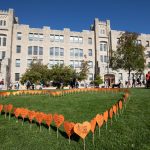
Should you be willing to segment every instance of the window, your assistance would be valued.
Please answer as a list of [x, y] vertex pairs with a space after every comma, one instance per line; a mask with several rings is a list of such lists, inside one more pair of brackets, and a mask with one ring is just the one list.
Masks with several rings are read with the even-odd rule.
[[83, 50], [81, 49], [79, 49], [80, 57], [83, 57]]
[[70, 36], [70, 42], [73, 43], [77, 43], [82, 44], [83, 42], [83, 38], [82, 37], [74, 36]]
[[1, 60], [5, 58], [5, 51], [0, 51], [0, 60]]
[[38, 55], [38, 46], [34, 46], [33, 49], [33, 55]]
[[65, 36], [61, 35], [60, 35], [59, 39], [60, 37], [60, 42], [63, 42], [64, 41], [64, 37]]
[[72, 60], [70, 60], [70, 66], [74, 68], [74, 61]]
[[73, 48], [71, 48], [70, 51], [70, 56], [73, 57], [83, 57], [83, 49]]
[[105, 29], [100, 29], [100, 34], [105, 34]]
[[55, 35], [55, 41], [58, 42], [59, 42], [59, 35]]
[[39, 41], [43, 41], [44, 37], [43, 34], [39, 34]]
[[39, 55], [43, 55], [43, 47], [39, 47]]
[[28, 49], [28, 55], [32, 55], [32, 46], [29, 46]]
[[33, 41], [34, 34], [33, 33], [29, 33], [29, 41]]
[[38, 41], [39, 37], [38, 33], [34, 33], [34, 40], [37, 41]]
[[22, 46], [18, 45], [16, 47], [16, 53], [21, 53], [21, 47]]
[[2, 44], [2, 40], [0, 36], [0, 47]]
[[70, 49], [70, 56], [72, 56], [73, 58], [74, 54], [74, 49]]
[[92, 56], [92, 49], [89, 49], [88, 51], [88, 55], [91, 56]]
[[20, 67], [20, 59], [16, 59], [16, 67]]
[[150, 51], [147, 51], [147, 55], [149, 59], [150, 57]]
[[74, 60], [75, 68], [79, 68], [79, 61], [75, 60], [75, 62]]
[[149, 41], [146, 41], [146, 47], [150, 47]]
[[83, 38], [81, 37], [79, 37], [79, 43], [83, 44], [81, 43], [83, 43]]
[[119, 73], [119, 80], [123, 80], [123, 76], [122, 73]]
[[20, 75], [20, 73], [15, 73], [15, 81], [19, 81]]
[[64, 49], [62, 48], [60, 48], [60, 56], [64, 56]]
[[120, 38], [117, 38], [117, 44], [120, 44]]
[[50, 36], [50, 41], [53, 42], [54, 40], [54, 35], [52, 33]]
[[4, 19], [4, 26], [6, 26], [6, 21]]
[[64, 56], [64, 49], [63, 48], [55, 47], [51, 47], [50, 50], [50, 56]]
[[150, 68], [150, 62], [148, 62], [148, 68]]
[[54, 54], [54, 48], [52, 48], [54, 47], [50, 48], [50, 56], [53, 56]]
[[142, 44], [141, 40], [137, 40], [136, 43], [138, 45], [142, 45]]
[[22, 36], [22, 33], [21, 32], [17, 32], [17, 40], [21, 40]]
[[103, 62], [103, 55], [100, 55], [100, 61]]
[[32, 59], [28, 59], [27, 62], [27, 67], [31, 67], [30, 66], [32, 62]]
[[104, 62], [107, 63], [108, 62], [108, 58], [105, 54], [104, 58]]
[[100, 51], [107, 51], [107, 43], [105, 42], [100, 42]]
[[74, 39], [74, 37], [72, 36], [70, 36], [70, 42], [73, 43]]
[[0, 20], [0, 26], [4, 25], [3, 24], [3, 20]]
[[3, 46], [6, 46], [6, 37], [3, 37]]
[[93, 73], [89, 74], [89, 80], [92, 81], [93, 79], [93, 74], [91, 74]]
[[92, 38], [88, 38], [88, 44], [92, 44]]
[[77, 48], [75, 49], [74, 50], [75, 57], [78, 57], [79, 55], [79, 53], [77, 52], [79, 52]]
[[53, 68], [51, 67], [55, 65], [60, 65], [64, 64], [64, 60], [50, 60], [49, 63], [49, 68]]
[[64, 36], [62, 35], [58, 35], [50, 34], [50, 41], [52, 42], [56, 41], [54, 42], [63, 42], [64, 40]]
[[59, 47], [55, 47], [55, 56], [59, 56]]
[[93, 68], [93, 62], [91, 61], [89, 61], [88, 64], [90, 68]]

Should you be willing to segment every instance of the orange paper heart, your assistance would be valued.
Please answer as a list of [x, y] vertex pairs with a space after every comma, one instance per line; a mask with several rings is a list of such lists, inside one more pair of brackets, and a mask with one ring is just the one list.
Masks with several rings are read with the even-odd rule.
[[22, 108], [20, 113], [23, 119], [28, 115], [28, 110], [24, 108]]
[[39, 124], [41, 124], [44, 118], [43, 117], [43, 113], [39, 112], [37, 112], [35, 116], [36, 119]]
[[120, 99], [119, 104], [119, 109], [122, 109], [122, 101]]
[[109, 111], [109, 116], [112, 120], [113, 113], [113, 111], [112, 107]]
[[67, 132], [68, 137], [70, 137], [73, 133], [73, 129], [75, 125], [73, 122], [71, 122], [65, 121], [64, 123], [64, 127], [66, 134]]
[[96, 118], [95, 118], [93, 119], [92, 119], [90, 123], [91, 123], [91, 130], [93, 134], [96, 126]]
[[105, 123], [106, 122], [108, 121], [108, 111], [105, 111], [103, 115]]
[[46, 114], [44, 119], [48, 127], [49, 127], [53, 119], [52, 114], [48, 114], [47, 116]]
[[15, 117], [18, 118], [19, 114], [20, 116], [21, 110], [20, 108], [16, 108], [14, 111]]
[[57, 128], [59, 128], [64, 121], [64, 116], [60, 114], [61, 115], [55, 114], [54, 113], [53, 119]]
[[96, 121], [99, 127], [101, 127], [103, 124], [103, 119], [104, 121], [103, 116], [104, 115], [98, 114], [96, 116]]
[[74, 128], [74, 132], [82, 138], [84, 139], [87, 135], [89, 132], [91, 128], [91, 124], [88, 122], [84, 122], [81, 124], [79, 123], [75, 124]]
[[1, 113], [3, 109], [3, 105], [1, 103], [0, 105], [0, 113]]
[[28, 116], [31, 123], [36, 114], [35, 111], [28, 111]]
[[113, 105], [113, 111], [116, 115], [117, 111], [116, 105]]
[[11, 104], [7, 105], [7, 108], [8, 112], [11, 112], [13, 108], [13, 106], [14, 105]]

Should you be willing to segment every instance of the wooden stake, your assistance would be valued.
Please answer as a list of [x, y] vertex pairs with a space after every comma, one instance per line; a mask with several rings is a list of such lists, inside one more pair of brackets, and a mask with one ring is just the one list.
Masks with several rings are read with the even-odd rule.
[[94, 132], [93, 134], [93, 146], [94, 144]]
[[99, 128], [99, 138], [100, 136], [100, 126]]
[[85, 139], [83, 139], [84, 145], [84, 150], [85, 150]]
[[69, 145], [70, 143], [70, 135], [69, 137]]
[[107, 129], [107, 121], [106, 123], [106, 131]]
[[57, 140], [58, 138], [58, 127], [57, 129]]

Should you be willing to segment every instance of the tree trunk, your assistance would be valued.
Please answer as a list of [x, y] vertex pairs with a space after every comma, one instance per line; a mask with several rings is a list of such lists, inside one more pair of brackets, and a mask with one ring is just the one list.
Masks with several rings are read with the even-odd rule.
[[130, 75], [131, 71], [129, 67], [129, 71], [128, 69], [129, 72], [128, 77], [128, 83], [127, 87], [129, 88], [130, 84]]

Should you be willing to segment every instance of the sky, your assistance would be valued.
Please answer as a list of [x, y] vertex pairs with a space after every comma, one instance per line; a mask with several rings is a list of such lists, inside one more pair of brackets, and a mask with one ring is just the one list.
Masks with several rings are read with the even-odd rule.
[[110, 20], [111, 25], [111, 29], [115, 30], [132, 31], [130, 32], [146, 33], [150, 34], [150, 0], [0, 0], [0, 10], [7, 10], [12, 7], [15, 11], [15, 15], [19, 18], [19, 22], [22, 24], [28, 24], [32, 27], [37, 27], [41, 28], [44, 26], [50, 26], [51, 29], [61, 30], [64, 28], [69, 28], [73, 31], [89, 30], [91, 24], [93, 24], [94, 18], [99, 18], [100, 21]]

